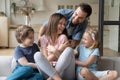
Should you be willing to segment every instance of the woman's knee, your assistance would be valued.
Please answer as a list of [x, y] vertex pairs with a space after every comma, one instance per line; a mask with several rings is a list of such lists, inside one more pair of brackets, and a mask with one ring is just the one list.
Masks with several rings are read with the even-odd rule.
[[74, 50], [70, 47], [66, 47], [64, 51], [62, 51], [66, 53], [66, 55], [74, 55]]
[[72, 51], [73, 53], [73, 48], [69, 47], [67, 47], [64, 49], [70, 52]]
[[34, 55], [34, 60], [36, 61], [40, 59], [42, 56], [43, 58], [43, 54], [40, 52], [36, 52]]

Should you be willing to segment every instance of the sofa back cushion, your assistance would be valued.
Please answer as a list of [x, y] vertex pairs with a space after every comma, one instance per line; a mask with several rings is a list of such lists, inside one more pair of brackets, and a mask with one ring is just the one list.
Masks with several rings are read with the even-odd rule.
[[16, 63], [14, 58], [13, 60], [13, 56], [0, 56], [0, 76], [8, 76], [12, 71], [15, 67]]
[[105, 70], [110, 70], [114, 69], [114, 66], [115, 62], [111, 59], [105, 57], [101, 57], [101, 58], [98, 62], [98, 70], [102, 71]]

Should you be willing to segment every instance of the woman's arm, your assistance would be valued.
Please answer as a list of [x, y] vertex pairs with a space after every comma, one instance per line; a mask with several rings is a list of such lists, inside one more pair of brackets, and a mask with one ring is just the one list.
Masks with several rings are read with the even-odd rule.
[[40, 38], [45, 32], [45, 26], [41, 26], [41, 29], [40, 27], [38, 38]]
[[75, 62], [76, 64], [81, 66], [88, 67], [90, 65], [96, 60], [97, 56], [96, 55], [92, 55], [85, 61], [75, 60]]
[[18, 61], [21, 65], [25, 66], [28, 65], [34, 68], [37, 68], [36, 64], [31, 62], [27, 62], [29, 61], [24, 57], [20, 57], [22, 58], [18, 59]]
[[45, 27], [43, 26], [42, 25], [39, 31], [38, 38], [38, 44], [39, 48], [41, 45], [40, 44], [40, 40], [41, 36], [45, 33]]
[[62, 52], [66, 47], [70, 46], [70, 44], [66, 35], [62, 34], [61, 34], [59, 38], [59, 44], [60, 44], [57, 50], [60, 52]]
[[60, 44], [60, 45], [58, 49], [58, 51], [62, 51], [61, 52], [67, 47], [71, 45], [70, 44], [69, 41], [67, 41], [65, 42]]

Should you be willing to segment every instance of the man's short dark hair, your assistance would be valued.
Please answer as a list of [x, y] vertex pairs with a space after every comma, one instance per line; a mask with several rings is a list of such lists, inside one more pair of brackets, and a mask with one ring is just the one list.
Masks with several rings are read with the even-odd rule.
[[86, 3], [81, 3], [76, 7], [80, 7], [83, 11], [87, 13], [87, 16], [85, 17], [89, 17], [91, 15], [92, 11], [92, 9], [90, 5]]

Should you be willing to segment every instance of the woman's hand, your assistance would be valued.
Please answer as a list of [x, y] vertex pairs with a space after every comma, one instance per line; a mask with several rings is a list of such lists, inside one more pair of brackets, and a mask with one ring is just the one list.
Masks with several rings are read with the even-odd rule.
[[60, 54], [59, 52], [54, 46], [50, 45], [47, 47], [48, 52], [52, 53], [56, 58], [59, 58]]
[[56, 49], [54, 46], [50, 45], [47, 47], [48, 52], [53, 53], [55, 53]]
[[60, 45], [58, 49], [61, 53], [66, 47], [70, 46], [70, 45], [69, 41], [66, 41], [66, 42]]

